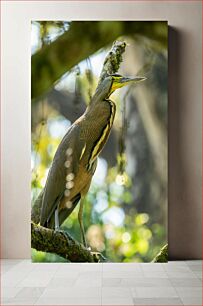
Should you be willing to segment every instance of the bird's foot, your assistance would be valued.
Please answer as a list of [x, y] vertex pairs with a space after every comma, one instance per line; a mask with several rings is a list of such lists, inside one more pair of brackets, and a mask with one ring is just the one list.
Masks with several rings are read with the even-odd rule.
[[55, 227], [54, 232], [54, 234], [58, 233], [62, 234], [67, 240], [67, 235], [65, 230], [60, 229], [60, 227]]
[[96, 252], [90, 251], [95, 260], [95, 261], [100, 262], [106, 262], [106, 258], [104, 257], [102, 253], [98, 252]]
[[54, 233], [64, 233], [64, 231], [59, 228], [61, 227], [55, 226], [54, 231]]
[[86, 239], [84, 242], [83, 240], [80, 242], [81, 244], [86, 250], [91, 251], [91, 247], [87, 244]]
[[84, 243], [83, 241], [83, 245], [85, 248], [86, 249], [90, 252], [93, 257], [95, 262], [101, 262], [101, 258], [103, 258], [105, 261], [105, 259], [101, 253], [100, 252], [90, 251], [92, 250], [90, 246], [88, 246], [86, 242]]

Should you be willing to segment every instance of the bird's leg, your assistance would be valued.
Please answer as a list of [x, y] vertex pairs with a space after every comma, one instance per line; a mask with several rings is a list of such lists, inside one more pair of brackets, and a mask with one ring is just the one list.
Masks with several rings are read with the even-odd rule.
[[85, 236], [85, 233], [83, 221], [83, 211], [84, 203], [84, 199], [81, 199], [80, 204], [80, 206], [78, 214], [78, 220], [80, 225], [81, 235], [81, 239], [83, 244], [87, 249], [87, 244]]
[[55, 232], [59, 233], [64, 234], [62, 235], [66, 238], [65, 239], [69, 241], [67, 238], [66, 233], [65, 231], [60, 229], [59, 220], [59, 213], [58, 215], [59, 209], [59, 205], [57, 205], [57, 207], [55, 211], [55, 223], [54, 232], [57, 233]]
[[55, 232], [58, 231], [60, 231], [59, 216], [59, 207], [62, 196], [60, 196], [56, 204], [57, 204], [56, 207], [54, 214], [54, 228]]
[[59, 231], [60, 229], [59, 222], [58, 209], [58, 205], [55, 211], [55, 231]]

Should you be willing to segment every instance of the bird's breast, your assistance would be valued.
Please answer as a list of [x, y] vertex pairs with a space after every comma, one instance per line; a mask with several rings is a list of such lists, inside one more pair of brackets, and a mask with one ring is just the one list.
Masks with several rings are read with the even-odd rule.
[[86, 154], [87, 152], [86, 157], [88, 156], [87, 164], [90, 169], [91, 165], [102, 150], [109, 136], [113, 123], [115, 115], [116, 109], [115, 105], [112, 101], [108, 100], [109, 101], [105, 101], [105, 106], [102, 105], [102, 107], [95, 110], [94, 117], [92, 115], [92, 120], [89, 120], [88, 125], [86, 131], [87, 134], [85, 138], [86, 138]]

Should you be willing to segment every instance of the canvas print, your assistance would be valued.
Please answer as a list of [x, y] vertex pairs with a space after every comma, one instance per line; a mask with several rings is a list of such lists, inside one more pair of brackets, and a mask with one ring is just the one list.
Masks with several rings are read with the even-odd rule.
[[167, 262], [167, 234], [167, 100], [168, 51], [167, 46], [168, 26], [166, 21], [32, 21], [31, 26], [31, 128], [32, 134], [31, 163], [32, 178], [31, 183], [31, 242], [33, 262], [88, 262], [92, 263], [109, 262], [127, 263], [140, 262]]

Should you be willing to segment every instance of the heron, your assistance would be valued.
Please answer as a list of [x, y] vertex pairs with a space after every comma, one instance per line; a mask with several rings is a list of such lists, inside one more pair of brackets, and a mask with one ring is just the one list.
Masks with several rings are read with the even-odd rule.
[[136, 83], [145, 80], [145, 77], [127, 77], [117, 74], [109, 75], [100, 82], [90, 102], [83, 115], [76, 120], [71, 126], [63, 138], [57, 149], [50, 168], [45, 185], [42, 201], [42, 205], [40, 217], [40, 225], [51, 229], [60, 230], [60, 226], [68, 217], [79, 203], [78, 219], [80, 227], [82, 244], [87, 248], [83, 219], [84, 199], [90, 187], [92, 178], [96, 170], [98, 157], [106, 143], [113, 125], [116, 111], [116, 104], [110, 100], [111, 94], [116, 90], [133, 82]]

